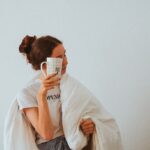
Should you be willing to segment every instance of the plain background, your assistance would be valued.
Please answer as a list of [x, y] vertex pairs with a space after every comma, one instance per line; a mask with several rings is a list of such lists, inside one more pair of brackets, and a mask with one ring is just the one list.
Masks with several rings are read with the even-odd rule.
[[[0, 0], [0, 67], [1, 71], [0, 82], [0, 135], [3, 135], [3, 124], [6, 112], [13, 98], [17, 93], [32, 77], [35, 73], [22, 55], [18, 51], [18, 47], [22, 39], [26, 34], [39, 36], [49, 34], [57, 37], [64, 42], [64, 45], [66, 49], [69, 63], [68, 68], [68, 72], [80, 81], [92, 91], [103, 104], [108, 111], [115, 117], [119, 126], [121, 132], [123, 144], [126, 150], [150, 150], [150, 119], [149, 115], [150, 111], [150, 41], [150, 0], [62, 0], [28, 0], [24, 1], [18, 0], [14, 0], [10, 1], [6, 0]], [[3, 149], [2, 141], [4, 137], [0, 136], [0, 149]]]

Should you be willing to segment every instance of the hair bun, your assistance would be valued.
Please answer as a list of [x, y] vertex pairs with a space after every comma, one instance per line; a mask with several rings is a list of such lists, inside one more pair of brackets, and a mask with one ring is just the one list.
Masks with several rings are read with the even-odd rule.
[[32, 36], [26, 35], [23, 39], [19, 47], [20, 54], [21, 53], [25, 53], [26, 54], [30, 53], [30, 52], [32, 48], [32, 43], [36, 40], [36, 36]]

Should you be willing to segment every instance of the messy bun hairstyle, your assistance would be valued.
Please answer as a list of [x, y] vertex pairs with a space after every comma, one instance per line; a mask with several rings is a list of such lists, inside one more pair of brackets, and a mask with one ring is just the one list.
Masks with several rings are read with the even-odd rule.
[[26, 35], [23, 39], [19, 47], [19, 52], [26, 56], [26, 57], [28, 61], [32, 66], [33, 69], [38, 70], [40, 69], [40, 66], [41, 62], [46, 61], [46, 58], [51, 56], [53, 49], [60, 44], [62, 44], [62, 42], [56, 38], [48, 35], [49, 36], [43, 36], [39, 38], [36, 38], [36, 36], [32, 36]]

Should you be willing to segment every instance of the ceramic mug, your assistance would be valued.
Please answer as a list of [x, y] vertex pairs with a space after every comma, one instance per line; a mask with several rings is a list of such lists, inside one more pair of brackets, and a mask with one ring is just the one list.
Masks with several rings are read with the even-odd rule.
[[[57, 73], [59, 78], [60, 77], [61, 77], [62, 63], [63, 59], [61, 58], [57, 58], [47, 57], [47, 61], [42, 62], [41, 65], [41, 70], [43, 74], [45, 77], [50, 74]], [[46, 75], [43, 69], [43, 65], [46, 64], [46, 69], [47, 67], [46, 71]]]

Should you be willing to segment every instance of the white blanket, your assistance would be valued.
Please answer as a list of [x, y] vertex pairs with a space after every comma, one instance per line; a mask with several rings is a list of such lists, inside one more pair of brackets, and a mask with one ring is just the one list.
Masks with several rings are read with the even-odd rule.
[[[61, 92], [62, 110], [63, 114], [62, 118], [65, 137], [69, 145], [72, 150], [80, 150], [86, 145], [88, 140], [86, 136], [82, 132], [79, 125], [82, 118], [91, 118], [95, 124], [96, 130], [92, 137], [92, 150], [122, 150], [121, 140], [118, 128], [114, 120], [111, 116], [104, 108], [96, 98], [80, 83], [73, 78], [66, 74], [62, 78], [60, 88], [61, 88]], [[18, 109], [18, 103], [16, 97], [9, 109], [5, 122], [4, 137], [4, 150], [38, 150], [35, 141], [35, 137], [32, 131], [32, 128], [22, 112]]]
[[92, 150], [122, 150], [121, 138], [120, 137], [119, 130], [115, 121], [111, 116], [104, 108], [100, 103], [93, 95], [89, 90], [76, 80], [68, 75], [64, 75], [60, 87], [62, 92], [61, 93], [62, 108], [63, 120], [63, 124], [65, 136], [71, 149], [76, 150], [81, 150], [87, 143], [87, 137], [83, 135], [82, 131], [81, 131], [79, 126], [82, 118], [91, 118], [95, 124], [96, 128], [96, 131], [94, 132], [92, 141], [93, 143]]
[[38, 150], [38, 149], [35, 142], [35, 137], [33, 133], [32, 127], [31, 126], [25, 117], [23, 113], [19, 109], [18, 103], [16, 98], [15, 98], [12, 103], [6, 116], [4, 128], [4, 150]]

